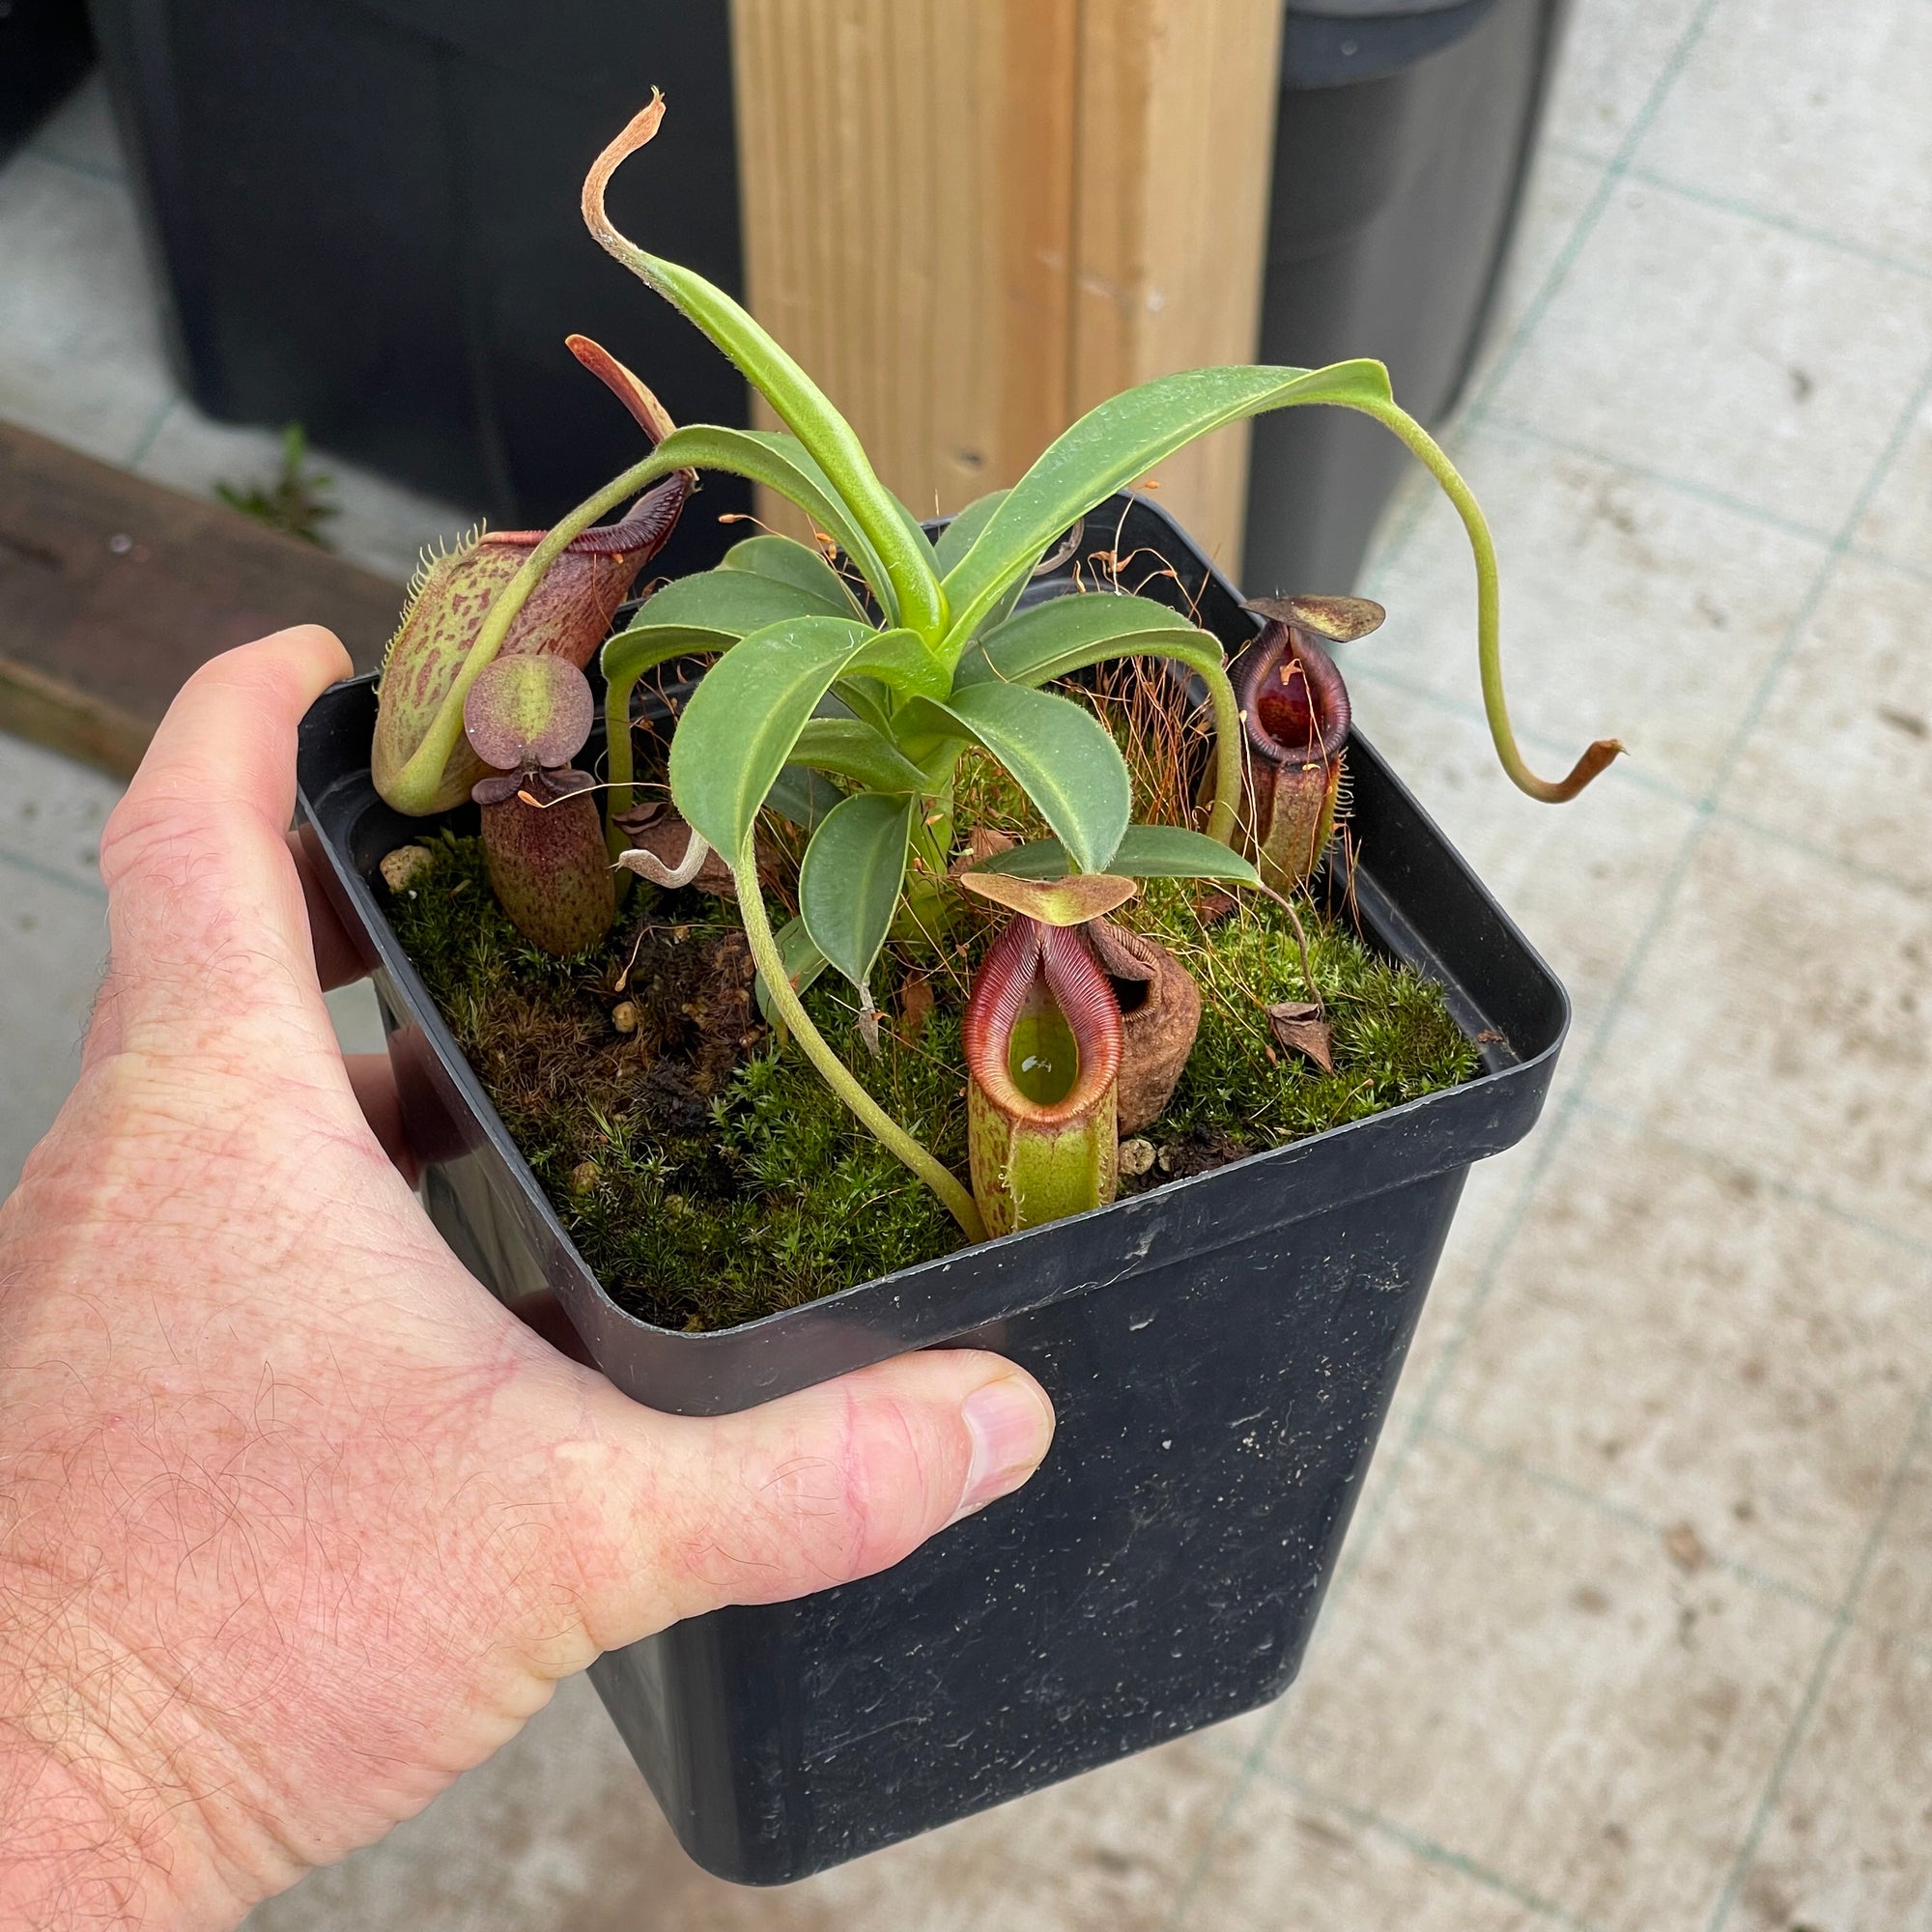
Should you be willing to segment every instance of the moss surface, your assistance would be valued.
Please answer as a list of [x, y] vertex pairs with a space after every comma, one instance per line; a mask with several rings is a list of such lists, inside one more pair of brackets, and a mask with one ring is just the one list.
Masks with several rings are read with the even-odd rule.
[[[733, 906], [694, 893], [635, 892], [609, 942], [576, 961], [556, 961], [522, 941], [492, 899], [475, 840], [434, 840], [434, 863], [387, 906], [401, 940], [588, 1264], [622, 1305], [663, 1326], [711, 1328], [732, 1325], [950, 1251], [959, 1232], [936, 1199], [855, 1123], [796, 1050], [783, 1050], [757, 1020], [750, 962]], [[1156, 1185], [1468, 1079], [1478, 1061], [1434, 985], [1374, 954], [1353, 933], [1300, 905], [1314, 978], [1335, 1031], [1332, 1075], [1274, 1042], [1264, 1007], [1310, 997], [1293, 921], [1280, 907], [1258, 897], [1230, 910], [1224, 898], [1167, 882], [1152, 885], [1120, 919], [1176, 949], [1203, 986], [1200, 1038], [1166, 1115], [1149, 1133], [1159, 1159], [1133, 1186]], [[851, 995], [821, 980], [806, 1000], [815, 1021], [879, 1099], [952, 1167], [965, 1169], [965, 1113], [957, 1015], [991, 924], [967, 912], [941, 944], [893, 945], [879, 971], [887, 1032], [876, 1059], [860, 1043]], [[998, 820], [1000, 801], [981, 796], [973, 822]]]

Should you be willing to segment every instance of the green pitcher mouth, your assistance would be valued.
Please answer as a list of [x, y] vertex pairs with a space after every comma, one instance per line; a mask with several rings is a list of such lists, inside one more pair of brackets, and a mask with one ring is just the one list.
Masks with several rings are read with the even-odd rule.
[[1123, 1026], [1113, 987], [1081, 926], [1052, 926], [1019, 915], [1007, 926], [981, 962], [962, 1023], [962, 1045], [968, 1069], [969, 1153], [974, 1199], [989, 1234], [1002, 1234], [1105, 1205], [1114, 1198], [1117, 1181], [1119, 1080], [1123, 1049]]

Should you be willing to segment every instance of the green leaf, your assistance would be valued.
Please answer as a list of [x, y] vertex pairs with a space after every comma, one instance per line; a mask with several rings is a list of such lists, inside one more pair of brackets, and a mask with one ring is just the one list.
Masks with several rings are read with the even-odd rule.
[[916, 634], [902, 627], [882, 631], [868, 631], [868, 640], [854, 657], [848, 668], [851, 672], [867, 674], [905, 696], [938, 697], [951, 690], [951, 674]]
[[600, 159], [584, 188], [584, 213], [592, 233], [607, 250], [685, 314], [739, 368], [803, 443], [860, 531], [887, 579], [884, 589], [866, 572], [884, 604], [926, 641], [936, 644], [945, 629], [946, 608], [928, 545], [908, 536], [902, 508], [877, 477], [853, 429], [804, 370], [740, 303], [699, 274], [639, 248], [610, 222], [603, 202], [611, 170], [654, 134], [663, 104], [656, 100]]
[[[815, 981], [828, 963], [810, 939], [801, 918], [793, 918], [776, 933], [776, 941], [783, 967], [795, 990], [802, 993]], [[764, 977], [760, 971], [755, 981], [755, 995], [762, 1014], [768, 1025], [779, 1027], [782, 1023], [771, 1003]]]
[[[639, 679], [649, 669], [683, 657], [726, 651], [742, 638], [791, 616], [822, 616], [852, 620], [852, 607], [841, 591], [837, 606], [797, 582], [749, 571], [718, 569], [674, 581], [656, 591], [641, 607], [628, 629], [605, 641], [600, 660], [606, 682], [605, 709], [611, 814], [630, 809], [633, 757], [629, 728], [633, 692]], [[613, 850], [620, 835], [611, 832]]]
[[1247, 366], [1193, 370], [1155, 379], [1101, 403], [1056, 440], [1009, 493], [943, 582], [950, 612], [945, 649], [954, 659], [1004, 594], [1033, 569], [1047, 545], [1094, 506], [1203, 434], [1234, 421], [1278, 408], [1316, 403], [1382, 409], [1392, 401], [1385, 368], [1378, 362], [1358, 359], [1312, 371], [1282, 367]]
[[[1137, 879], [1163, 877], [1209, 879], [1258, 886], [1263, 883], [1253, 865], [1205, 834], [1179, 827], [1136, 824], [1127, 828], [1106, 868], [1112, 873]], [[1067, 855], [1058, 838], [1032, 841], [986, 859], [978, 869], [1025, 879], [1057, 880], [1067, 872]]]
[[851, 605], [842, 598], [836, 603], [790, 582], [768, 576], [723, 568], [694, 575], [666, 584], [645, 601], [625, 630], [605, 642], [601, 660], [607, 678], [623, 675], [632, 656], [648, 656], [652, 663], [665, 661], [658, 647], [665, 634], [674, 630], [689, 640], [671, 655], [722, 650], [744, 636], [788, 617], [813, 615], [853, 618]]
[[670, 761], [671, 793], [684, 816], [718, 851], [739, 854], [759, 809], [820, 700], [845, 671], [864, 668], [891, 678], [910, 664], [927, 681], [936, 667], [920, 639], [909, 631], [876, 632], [853, 619], [809, 616], [786, 619], [751, 635], [718, 661], [691, 696], [673, 738]]
[[964, 556], [1009, 493], [1004, 488], [987, 494], [965, 506], [952, 518], [938, 539], [935, 548], [938, 565], [942, 572], [950, 572]]
[[903, 501], [895, 495], [892, 499], [902, 527], [931, 572], [936, 582], [938, 575], [933, 544], [919, 519]]
[[1129, 655], [1163, 655], [1193, 664], [1207, 656], [1219, 666], [1223, 653], [1218, 640], [1163, 605], [1140, 597], [1095, 593], [1076, 593], [1058, 597], [988, 630], [961, 659], [955, 672], [955, 688], [992, 680], [1032, 685], [1042, 684], [1109, 659]]
[[780, 773], [765, 800], [766, 808], [809, 832], [814, 829], [846, 795], [819, 772], [799, 764], [788, 764]]
[[645, 467], [653, 477], [682, 468], [722, 469], [769, 487], [806, 512], [815, 526], [829, 533], [857, 567], [887, 611], [896, 613], [897, 598], [892, 579], [873, 545], [820, 465], [797, 439], [788, 435], [700, 424], [679, 428], [661, 441]]
[[[879, 681], [868, 677], [846, 677], [834, 687], [830, 701], [851, 715], [869, 724], [883, 735], [892, 735], [891, 696]], [[820, 715], [838, 715], [826, 711], [822, 705]]]
[[925, 776], [870, 724], [856, 719], [819, 717], [808, 720], [793, 749], [791, 762], [847, 779], [871, 792], [900, 794], [923, 792], [927, 788]]
[[791, 585], [828, 605], [839, 614], [857, 614], [848, 585], [829, 561], [812, 547], [780, 534], [762, 533], [734, 544], [719, 566], [719, 570], [749, 574]]
[[729, 856], [740, 853], [757, 811], [817, 703], [874, 634], [855, 619], [810, 616], [783, 620], [753, 634], [712, 667], [687, 704], [671, 743], [670, 779], [673, 796], [686, 820], [717, 849]]
[[923, 700], [908, 708], [907, 725], [917, 730], [923, 715], [939, 714], [990, 753], [1023, 788], [1083, 871], [1105, 871], [1131, 816], [1131, 784], [1124, 761], [1111, 735], [1089, 709], [1066, 698], [1017, 685], [989, 682], [955, 691], [945, 704]]
[[837, 807], [813, 835], [802, 864], [799, 884], [801, 914], [814, 947], [854, 985], [864, 989], [895, 916], [905, 871], [916, 799], [861, 792]]
[[1077, 593], [1062, 596], [983, 633], [977, 647], [969, 649], [956, 668], [955, 684], [965, 685], [996, 679], [1037, 685], [1107, 660], [1134, 656], [1158, 656], [1186, 666], [1203, 680], [1215, 725], [1214, 806], [1208, 830], [1218, 842], [1234, 842], [1236, 804], [1242, 793], [1242, 734], [1237, 698], [1228, 677], [1221, 644], [1211, 634], [1188, 626], [1178, 614], [1152, 600], [1103, 593]]

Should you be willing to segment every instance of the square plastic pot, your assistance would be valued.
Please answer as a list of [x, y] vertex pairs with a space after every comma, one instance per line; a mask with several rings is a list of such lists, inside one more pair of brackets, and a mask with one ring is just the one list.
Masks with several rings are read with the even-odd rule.
[[[375, 691], [365, 678], [325, 694], [302, 725], [299, 771], [303, 839], [374, 974], [432, 1217], [460, 1257], [507, 1304], [649, 1406], [704, 1415], [740, 1409], [911, 1349], [960, 1344], [995, 1350], [1025, 1365], [1052, 1394], [1060, 1424], [1050, 1459], [1025, 1491], [946, 1532], [890, 1573], [790, 1605], [722, 1609], [601, 1659], [591, 1675], [676, 1833], [701, 1865], [740, 1883], [789, 1881], [1262, 1704], [1293, 1681], [1335, 1562], [1470, 1164], [1521, 1139], [1542, 1108], [1569, 1015], [1562, 987], [1367, 742], [1351, 741], [1353, 900], [1370, 942], [1437, 980], [1484, 1061], [1469, 1083], [1078, 1217], [985, 1243], [722, 1333], [668, 1332], [627, 1315], [580, 1258], [396, 940], [372, 881], [382, 855], [425, 829], [389, 811], [368, 781]], [[1090, 543], [1173, 572], [1143, 589], [1185, 602], [1234, 650], [1254, 634], [1232, 590], [1153, 506], [1123, 498], [1089, 520]]]

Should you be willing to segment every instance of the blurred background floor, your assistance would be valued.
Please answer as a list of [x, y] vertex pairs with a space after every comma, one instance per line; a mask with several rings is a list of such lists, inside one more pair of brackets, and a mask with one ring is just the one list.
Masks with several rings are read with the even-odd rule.
[[[1578, 1012], [1549, 1114], [1529, 1144], [1474, 1175], [1302, 1680], [1276, 1707], [778, 1893], [740, 1892], [699, 1874], [676, 1848], [586, 1686], [571, 1683], [521, 1739], [388, 1840], [256, 1912], [252, 1932], [492, 1926], [803, 1932], [1027, 1925], [1041, 1932], [1899, 1932], [1932, 1926], [1932, 13], [1918, 0], [1869, 0], [1852, 15], [1799, 0], [1580, 0], [1536, 174], [1504, 327], [1448, 440], [1491, 512], [1504, 562], [1512, 696], [1527, 746], [1552, 769], [1599, 730], [1622, 733], [1634, 753], [1573, 807], [1533, 807], [1496, 772], [1475, 700], [1469, 570], [1453, 518], [1419, 480], [1392, 507], [1367, 582], [1391, 621], [1349, 660], [1358, 718], [1564, 976]], [[87, 93], [0, 176], [0, 413], [185, 489], [272, 469], [271, 439], [206, 424], [170, 389], [109, 126]], [[94, 844], [117, 788], [46, 753], [0, 740], [2, 1184], [60, 1101], [103, 946]], [[344, 551], [391, 573], [462, 517], [334, 465]]]

